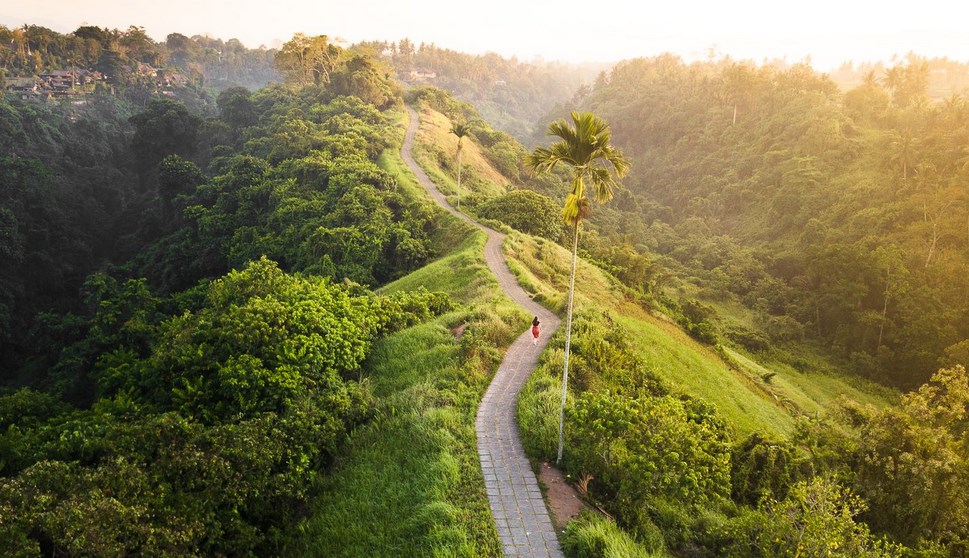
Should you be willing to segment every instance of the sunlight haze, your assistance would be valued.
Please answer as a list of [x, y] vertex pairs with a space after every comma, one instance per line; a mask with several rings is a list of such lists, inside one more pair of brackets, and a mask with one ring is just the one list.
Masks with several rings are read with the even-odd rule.
[[435, 0], [412, 2], [377, 0], [308, 2], [293, 0], [267, 2], [244, 0], [203, 2], [182, 0], [159, 2], [108, 0], [12, 0], [0, 11], [0, 24], [11, 26], [34, 23], [66, 34], [83, 24], [123, 29], [131, 25], [142, 26], [156, 41], [175, 31], [187, 35], [207, 34], [224, 39], [237, 38], [250, 48], [277, 46], [297, 32], [328, 35], [354, 42], [365, 40], [398, 40], [405, 37], [468, 53], [494, 52], [527, 60], [607, 61], [672, 52], [690, 61], [711, 55], [756, 60], [780, 58], [794, 63], [808, 58], [821, 71], [833, 69], [845, 61], [886, 61], [911, 51], [923, 56], [969, 61], [969, 44], [961, 27], [969, 16], [967, 4], [930, 0], [913, 6], [887, 2], [837, 2], [830, 0], [799, 4], [746, 0], [739, 2], [673, 2], [660, 4], [606, 0], [590, 4], [572, 1], [457, 3]]

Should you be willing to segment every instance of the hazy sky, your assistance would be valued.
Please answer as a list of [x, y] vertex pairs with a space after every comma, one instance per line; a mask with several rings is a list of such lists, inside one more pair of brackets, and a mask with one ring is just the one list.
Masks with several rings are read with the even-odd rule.
[[609, 61], [670, 51], [688, 60], [705, 57], [711, 47], [719, 54], [746, 59], [785, 58], [793, 63], [809, 55], [815, 67], [825, 72], [845, 61], [888, 61], [893, 54], [903, 55], [910, 51], [929, 57], [944, 56], [969, 63], [969, 3], [964, 0], [926, 0], [902, 2], [895, 0], [816, 0], [797, 3], [783, 0], [663, 0], [659, 2], [606, 0], [487, 0], [483, 1], [427, 0], [32, 0], [1, 0], [0, 24], [11, 26], [27, 23], [42, 25], [66, 34], [82, 24], [124, 29], [131, 25], [143, 26], [151, 37], [162, 41], [171, 31], [187, 35], [206, 34], [224, 39], [237, 38], [249, 47], [272, 46], [275, 40], [287, 40], [295, 31], [343, 38], [351, 42], [373, 39], [397, 40], [404, 37], [470, 53], [494, 52], [529, 60], [535, 56], [572, 61]]

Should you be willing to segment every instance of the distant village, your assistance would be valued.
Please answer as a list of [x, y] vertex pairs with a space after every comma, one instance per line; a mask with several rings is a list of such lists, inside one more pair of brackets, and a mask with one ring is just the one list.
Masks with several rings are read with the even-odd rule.
[[[81, 68], [52, 69], [35, 76], [25, 77], [8, 77], [5, 81], [5, 92], [25, 100], [46, 100], [61, 97], [81, 96], [95, 92], [99, 86], [113, 90], [110, 78], [99, 71]], [[188, 86], [189, 78], [180, 72], [156, 68], [146, 63], [139, 62], [133, 74], [136, 81], [153, 84], [157, 91], [163, 95], [174, 96], [174, 88]], [[411, 82], [426, 82], [434, 80], [437, 76], [435, 71], [425, 68], [411, 68], [404, 73], [404, 80]]]
[[424, 82], [436, 79], [437, 75], [435, 71], [428, 68], [420, 67], [412, 68], [406, 71], [402, 77], [407, 81], [414, 82]]
[[[109, 77], [95, 70], [79, 68], [52, 69], [35, 76], [23, 77], [9, 77], [5, 79], [5, 92], [25, 100], [47, 100], [58, 97], [81, 96], [95, 92], [101, 86], [113, 92], [113, 86]], [[159, 93], [169, 96], [174, 96], [174, 88], [188, 85], [189, 80], [185, 75], [175, 71], [159, 69], [145, 63], [138, 63], [133, 74], [138, 82], [153, 84]]]

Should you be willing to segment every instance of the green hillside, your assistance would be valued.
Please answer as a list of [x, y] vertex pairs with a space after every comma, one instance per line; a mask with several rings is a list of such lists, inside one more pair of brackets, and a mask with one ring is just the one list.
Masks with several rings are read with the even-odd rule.
[[[352, 450], [354, 435], [376, 428], [408, 407], [417, 413], [397, 426], [429, 436], [411, 449], [416, 459], [435, 464], [427, 485], [407, 485], [408, 494], [426, 491], [427, 519], [412, 532], [417, 545], [432, 546], [444, 502], [476, 526], [485, 507], [473, 496], [479, 483], [452, 475], [455, 464], [474, 462], [473, 434], [464, 421], [509, 329], [488, 317], [481, 328], [492, 337], [465, 336], [464, 345], [442, 346], [451, 334], [440, 324], [481, 323], [456, 297], [423, 289], [374, 291], [460, 246], [472, 251], [476, 239], [444, 218], [401, 173], [395, 151], [399, 143], [400, 91], [366, 56], [333, 46], [327, 50], [329, 84], [303, 83], [291, 66], [284, 83], [253, 91], [235, 87], [218, 96], [218, 115], [200, 114], [158, 91], [139, 105], [129, 104], [127, 86], [91, 92], [90, 103], [49, 103], [6, 95], [0, 101], [4, 148], [16, 150], [1, 157], [3, 237], [0, 260], [0, 554], [7, 556], [253, 556], [287, 555], [326, 482]], [[366, 375], [406, 330], [419, 343], [441, 345], [444, 384], [438, 392], [420, 387], [394, 400], [394, 392], [431, 379], [405, 376], [398, 383], [372, 382]], [[464, 527], [470, 547], [493, 548], [493, 533]], [[463, 544], [441, 526], [440, 544], [455, 549]], [[440, 415], [440, 428], [424, 421], [425, 413]], [[449, 458], [453, 439], [469, 445]], [[292, 45], [283, 49], [277, 63], [285, 65]]]
[[[918, 432], [919, 409], [940, 394], [950, 394], [957, 408], [964, 408], [969, 392], [963, 367], [939, 372], [921, 392], [900, 397], [896, 391], [857, 376], [841, 359], [812, 342], [797, 343], [795, 322], [765, 317], [728, 295], [728, 288], [714, 295], [715, 281], [744, 276], [757, 262], [726, 239], [695, 247], [678, 243], [671, 230], [656, 229], [665, 236], [635, 236], [644, 231], [629, 210], [644, 202], [621, 192], [616, 208], [596, 208], [582, 253], [593, 264], [580, 262], [576, 283], [578, 312], [572, 346], [563, 467], [598, 506], [613, 516], [621, 528], [618, 532], [605, 519], [588, 517], [573, 525], [562, 540], [569, 552], [630, 552], [639, 555], [691, 555], [699, 546], [712, 555], [749, 556], [751, 544], [770, 557], [810, 545], [846, 556], [909, 556], [911, 546], [953, 545], [939, 530], [929, 539], [904, 526], [916, 516], [922, 526], [926, 518], [905, 507], [906, 500], [955, 514], [946, 523], [957, 530], [966, 527], [954, 500], [922, 499], [892, 480], [891, 464], [905, 458], [904, 474], [913, 480], [928, 461], [958, 450], [959, 422], [940, 417], [931, 423], [932, 434]], [[526, 450], [537, 459], [554, 459], [564, 335], [557, 333], [519, 400], [519, 416]], [[543, 239], [512, 232], [502, 246], [519, 281], [539, 301], [560, 313], [564, 308], [569, 253], [559, 243], [563, 236], [551, 229]], [[666, 242], [673, 255], [715, 256], [722, 267], [694, 278], [684, 261], [643, 251], [642, 240]], [[499, 222], [534, 224], [543, 204], [538, 201], [494, 215]], [[916, 457], [904, 441], [926, 437], [943, 436], [946, 449], [921, 450], [937, 457]], [[446, 192], [452, 177], [443, 158], [425, 160], [429, 173]], [[563, 187], [553, 181], [528, 185], [561, 201]], [[932, 474], [932, 483], [954, 483], [961, 473], [943, 467]], [[799, 522], [818, 522], [826, 527], [798, 535]], [[785, 292], [770, 293], [768, 283], [760, 287], [768, 305]], [[482, 213], [492, 200], [475, 200], [468, 211]], [[432, 98], [432, 105], [461, 116], [451, 105]], [[864, 512], [868, 500], [888, 506]], [[532, 216], [520, 222], [518, 212]]]
[[[848, 376], [816, 371], [799, 372], [790, 366], [776, 363], [760, 364], [735, 348], [723, 347], [717, 349], [696, 341], [669, 318], [660, 313], [652, 313], [630, 299], [630, 291], [615, 279], [594, 266], [580, 263], [577, 279], [577, 308], [589, 314], [608, 312], [630, 335], [637, 353], [651, 370], [676, 390], [712, 404], [735, 433], [742, 436], [758, 433], [781, 439], [792, 435], [796, 417], [822, 415], [829, 404], [841, 397], [881, 406], [895, 400], [888, 390]], [[524, 286], [558, 310], [562, 305], [563, 284], [567, 278], [569, 255], [565, 248], [545, 241], [514, 234], [506, 240], [505, 248]], [[773, 374], [769, 382], [763, 379], [767, 373]]]
[[[577, 280], [577, 306], [589, 312], [609, 311], [631, 333], [640, 354], [657, 374], [683, 392], [714, 404], [737, 434], [747, 435], [755, 432], [783, 438], [792, 434], [796, 416], [823, 414], [825, 406], [842, 395], [862, 403], [885, 404], [895, 398], [890, 391], [859, 379], [820, 370], [799, 371], [781, 363], [763, 365], [729, 347], [718, 351], [693, 339], [672, 320], [661, 313], [650, 313], [631, 291], [613, 276], [595, 266], [582, 263]], [[504, 250], [521, 284], [551, 309], [562, 312], [567, 284], [569, 255], [564, 247], [543, 239], [513, 233], [506, 239]], [[456, 140], [441, 123], [442, 115], [428, 106], [423, 108], [418, 141], [426, 154], [439, 142], [450, 146]], [[470, 195], [485, 199], [499, 195], [499, 191], [488, 189], [497, 173], [487, 159], [478, 155], [479, 145], [471, 143], [465, 162], [477, 175], [489, 177], [482, 190], [469, 186]], [[453, 169], [442, 168], [436, 159], [425, 157], [420, 162], [443, 191], [453, 192]], [[769, 384], [762, 379], [769, 371], [774, 374]]]
[[322, 486], [311, 516], [302, 527], [292, 552], [304, 556], [367, 556], [432, 555], [499, 556], [499, 544], [484, 494], [475, 440], [474, 418], [478, 403], [504, 346], [518, 333], [510, 324], [525, 320], [521, 313], [503, 298], [482, 260], [483, 234], [448, 215], [446, 229], [455, 229], [454, 237], [446, 241], [448, 255], [382, 288], [383, 292], [405, 292], [422, 287], [450, 294], [461, 308], [425, 324], [398, 332], [376, 345], [361, 374], [379, 400], [376, 420], [353, 434], [346, 451]]
[[626, 61], [618, 65], [579, 104], [613, 123], [614, 140], [634, 162], [623, 197], [601, 216], [602, 230], [650, 253], [684, 278], [707, 304], [744, 305], [772, 343], [797, 342], [821, 347], [842, 369], [906, 390], [919, 386], [942, 365], [959, 364], [968, 332], [969, 255], [966, 139], [969, 135], [966, 98], [958, 96], [932, 101], [928, 92], [930, 63], [915, 56], [843, 93], [829, 78], [800, 65], [780, 68], [729, 62], [687, 64], [671, 56]]
[[[109, 65], [123, 80], [82, 90], [83, 103], [5, 95], [0, 103], [0, 278], [0, 556], [501, 556], [503, 541], [489, 509], [475, 433], [475, 411], [505, 352], [531, 318], [509, 301], [484, 263], [485, 234], [434, 204], [399, 156], [408, 123], [405, 101], [421, 114], [414, 156], [445, 196], [456, 202], [460, 177], [461, 211], [507, 234], [501, 248], [518, 282], [541, 304], [564, 316], [572, 250], [561, 210], [573, 179], [567, 167], [536, 177], [528, 149], [447, 91], [431, 87], [403, 88], [384, 61], [405, 64], [399, 45], [378, 56], [369, 44], [343, 48], [325, 36], [296, 35], [276, 52], [247, 51], [212, 66], [243, 77], [249, 56], [283, 81], [255, 90], [229, 86], [213, 100], [199, 82], [169, 96], [162, 82], [135, 79], [147, 59], [188, 64], [224, 43], [172, 34], [164, 45], [151, 42], [137, 26], [123, 32], [84, 27], [64, 36], [31, 26], [0, 32], [12, 44], [0, 62], [33, 74], [85, 50], [84, 62]], [[667, 56], [624, 62], [573, 100], [605, 117], [613, 132], [595, 140], [624, 149], [634, 170], [606, 205], [575, 203], [582, 214], [561, 471], [590, 509], [559, 534], [567, 556], [961, 558], [969, 547], [969, 384], [966, 179], [967, 105], [960, 97], [933, 105], [925, 99], [923, 67], [910, 59], [886, 84], [870, 80], [846, 93], [804, 68], [750, 67], [727, 60], [689, 65]], [[521, 441], [534, 466], [556, 458], [566, 341], [562, 328], [552, 335], [517, 404]], [[487, 57], [471, 59], [427, 48], [423, 56], [463, 60], [488, 84]], [[508, 115], [518, 131], [532, 103]], [[518, 87], [548, 78], [548, 66]]]

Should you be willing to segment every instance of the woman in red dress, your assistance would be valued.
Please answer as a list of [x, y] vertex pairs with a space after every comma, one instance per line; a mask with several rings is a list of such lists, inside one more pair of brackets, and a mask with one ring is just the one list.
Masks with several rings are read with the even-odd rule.
[[533, 337], [533, 345], [536, 345], [540, 335], [540, 322], [537, 316], [534, 316], [532, 323], [532, 327], [531, 329]]

